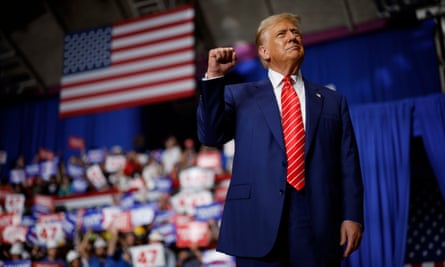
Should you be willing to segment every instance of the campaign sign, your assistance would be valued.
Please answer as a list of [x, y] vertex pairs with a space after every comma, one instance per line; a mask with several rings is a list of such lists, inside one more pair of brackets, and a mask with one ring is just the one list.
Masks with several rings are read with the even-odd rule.
[[95, 149], [93, 150], [89, 150], [87, 153], [87, 161], [90, 163], [94, 164], [103, 162], [105, 159], [105, 154], [103, 150], [101, 149]]
[[106, 157], [105, 164], [105, 170], [110, 173], [113, 173], [123, 169], [124, 168], [126, 163], [126, 159], [124, 155], [110, 155]]
[[86, 170], [87, 177], [90, 181], [95, 187], [96, 189], [100, 189], [107, 185], [107, 182], [105, 177], [99, 165], [96, 164], [91, 166]]
[[70, 136], [68, 140], [68, 144], [69, 148], [74, 149], [83, 150], [85, 146], [85, 142], [83, 138], [76, 136]]
[[49, 241], [51, 240], [55, 240], [56, 242], [60, 242], [65, 240], [65, 237], [63, 229], [62, 224], [61, 222], [52, 222], [50, 223], [37, 223], [36, 228], [36, 232], [38, 240], [40, 244], [45, 244]]
[[44, 215], [41, 215], [38, 219], [38, 223], [44, 223], [57, 222], [61, 222], [65, 220], [65, 214], [61, 212], [57, 213], [53, 213]]
[[119, 203], [121, 208], [125, 209], [129, 209], [134, 206], [135, 202], [135, 198], [132, 192], [126, 192], [128, 193], [124, 193], [120, 198], [120, 199]]
[[74, 178], [84, 177], [85, 169], [84, 167], [74, 164], [68, 163], [66, 167], [68, 175]]
[[2, 229], [8, 226], [19, 225], [21, 224], [21, 216], [17, 214], [9, 213], [1, 213], [0, 216], [0, 229]]
[[195, 213], [195, 207], [198, 206], [211, 204], [213, 201], [212, 194], [208, 191], [201, 191], [197, 192], [191, 191], [181, 191], [175, 195], [171, 198], [171, 202], [176, 212], [180, 213], [184, 213], [192, 215], [196, 214]]
[[24, 226], [30, 226], [35, 225], [37, 221], [34, 217], [30, 216], [22, 216], [22, 220], [21, 225]]
[[108, 206], [110, 207], [106, 207], [102, 208], [102, 212], [103, 216], [102, 226], [104, 229], [108, 229], [112, 224], [114, 219], [115, 219], [115, 215], [119, 215], [120, 214], [122, 210], [120, 207], [116, 206]]
[[26, 236], [28, 231], [28, 227], [15, 225], [13, 226], [8, 226], [1, 231], [2, 237], [2, 241], [9, 244], [12, 244], [18, 241], [25, 242], [26, 240]]
[[173, 245], [176, 241], [176, 228], [175, 224], [171, 223], [167, 223], [152, 228], [151, 232], [157, 232], [161, 234], [164, 238], [164, 243], [168, 246]]
[[31, 260], [14, 260], [10, 261], [4, 261], [2, 265], [4, 267], [31, 267], [32, 265], [32, 264]]
[[197, 164], [195, 164], [199, 167], [211, 169], [215, 171], [217, 173], [221, 173], [222, 171], [222, 156], [220, 152], [218, 151], [204, 151], [206, 152], [202, 152], [198, 153], [197, 158]]
[[6, 196], [4, 205], [6, 212], [22, 215], [24, 211], [25, 200], [25, 196], [22, 194], [8, 194]]
[[54, 199], [52, 197], [43, 195], [36, 195], [34, 198], [33, 212], [35, 212], [37, 216], [34, 217], [38, 217], [41, 214], [47, 214], [51, 213], [54, 209], [55, 205], [54, 203]]
[[156, 212], [154, 223], [155, 226], [160, 225], [165, 223], [169, 223], [173, 221], [173, 217], [175, 216], [176, 212], [172, 210], [162, 210]]
[[153, 181], [155, 185], [155, 190], [166, 193], [171, 193], [173, 186], [172, 181], [170, 178], [166, 177], [161, 177], [153, 179]]
[[179, 174], [180, 185], [181, 189], [194, 189], [198, 190], [205, 189], [211, 189], [214, 185], [215, 178], [215, 174], [214, 170], [197, 167], [191, 167], [181, 171]]
[[212, 250], [207, 250], [203, 251], [202, 256], [202, 262], [204, 267], [234, 267], [235, 265], [235, 261], [234, 257], [231, 256], [217, 251], [214, 249], [210, 249]]
[[102, 223], [103, 219], [103, 215], [101, 210], [94, 210], [90, 209], [92, 210], [86, 210], [82, 217], [82, 218], [81, 222], [77, 222], [82, 225], [82, 229], [85, 233], [88, 229], [90, 229], [94, 231], [100, 231], [104, 230]]
[[25, 166], [25, 170], [26, 174], [28, 177], [40, 175], [40, 165], [37, 163], [33, 164], [30, 164]]
[[193, 221], [185, 224], [177, 224], [176, 227], [177, 238], [176, 243], [177, 247], [182, 248], [186, 247], [190, 247], [194, 244], [204, 247], [209, 245], [210, 239], [210, 231], [208, 225], [208, 223], [204, 222]]
[[197, 206], [195, 210], [196, 210], [195, 217], [197, 221], [206, 221], [213, 220], [217, 221], [221, 219], [223, 206], [222, 204], [218, 202], [214, 202], [214, 203], [207, 205]]
[[140, 246], [130, 247], [130, 251], [132, 262], [134, 267], [160, 267], [165, 266], [165, 262], [164, 249], [163, 245], [158, 243], [159, 244], [142, 245]]
[[83, 193], [87, 191], [88, 186], [88, 182], [86, 179], [82, 178], [73, 178], [71, 186], [73, 194], [74, 193]]
[[111, 228], [116, 229], [119, 231], [124, 232], [128, 232], [132, 230], [133, 228], [131, 222], [131, 215], [130, 211], [122, 211], [122, 212], [114, 214], [113, 215], [113, 220], [111, 224], [110, 225]]
[[40, 174], [45, 181], [47, 181], [51, 178], [50, 177], [57, 174], [57, 161], [55, 160], [51, 160], [53, 161], [45, 161], [40, 163]]
[[135, 207], [134, 207], [130, 210], [131, 216], [131, 222], [133, 226], [148, 225], [152, 223], [154, 219], [156, 210], [154, 206], [149, 204], [147, 205], [142, 205]]
[[26, 177], [25, 172], [23, 169], [14, 169], [10, 171], [10, 174], [9, 179], [10, 183], [15, 184], [19, 184], [24, 182]]

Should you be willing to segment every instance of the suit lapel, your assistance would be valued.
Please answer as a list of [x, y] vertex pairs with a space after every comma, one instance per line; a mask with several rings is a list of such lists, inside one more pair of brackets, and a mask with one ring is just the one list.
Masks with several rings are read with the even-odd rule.
[[272, 134], [281, 148], [285, 151], [284, 144], [282, 129], [281, 118], [278, 106], [276, 102], [275, 97], [272, 86], [269, 80], [267, 79], [259, 82], [252, 93], [255, 97], [259, 107], [262, 111], [266, 121], [268, 124]]
[[306, 138], [305, 155], [307, 155], [317, 128], [323, 104], [323, 95], [318, 91], [316, 87], [305, 81], [304, 80], [306, 99]]

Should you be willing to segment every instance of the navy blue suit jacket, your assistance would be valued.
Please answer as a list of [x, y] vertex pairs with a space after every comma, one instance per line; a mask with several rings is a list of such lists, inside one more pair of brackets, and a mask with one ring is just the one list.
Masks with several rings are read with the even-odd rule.
[[[256, 82], [238, 84], [225, 86], [224, 77], [202, 82], [201, 94], [197, 114], [199, 141], [208, 146], [218, 146], [234, 138], [235, 142], [235, 153], [231, 180], [224, 209], [217, 249], [231, 255], [243, 257], [262, 257], [271, 251], [277, 237], [282, 216], [286, 185], [286, 159], [280, 114], [271, 83], [268, 79]], [[345, 97], [335, 91], [304, 81], [306, 101], [305, 187], [307, 193], [311, 217], [312, 233], [317, 246], [328, 256], [337, 256], [341, 253], [340, 242], [340, 225], [343, 220], [353, 220], [363, 225], [363, 188], [357, 148], [348, 108]]]

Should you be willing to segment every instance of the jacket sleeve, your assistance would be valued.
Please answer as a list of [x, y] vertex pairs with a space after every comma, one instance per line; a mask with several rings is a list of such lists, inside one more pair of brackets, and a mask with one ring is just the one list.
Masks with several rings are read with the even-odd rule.
[[197, 112], [197, 130], [199, 141], [206, 146], [220, 146], [233, 138], [232, 116], [233, 112], [232, 106], [226, 99], [225, 95], [229, 95], [225, 91], [225, 78], [218, 78], [216, 79], [202, 81], [201, 86], [201, 94], [199, 100]]

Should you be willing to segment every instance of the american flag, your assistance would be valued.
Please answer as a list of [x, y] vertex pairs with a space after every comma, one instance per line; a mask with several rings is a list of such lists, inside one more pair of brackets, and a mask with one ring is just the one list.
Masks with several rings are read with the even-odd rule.
[[[413, 176], [411, 182], [411, 194], [410, 199], [409, 222], [405, 255], [405, 267], [445, 267], [445, 202], [431, 169], [427, 168], [419, 168], [421, 173]], [[422, 166], [423, 162], [417, 159], [416, 164]]]
[[113, 25], [67, 34], [64, 43], [64, 60], [60, 99], [60, 116], [64, 117], [104, 111], [177, 99], [194, 95], [195, 89], [194, 16], [193, 6], [187, 5], [181, 7], [156, 14], [120, 22]]

